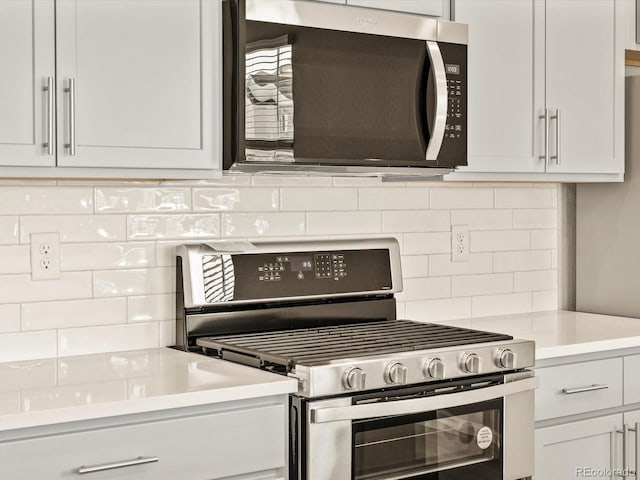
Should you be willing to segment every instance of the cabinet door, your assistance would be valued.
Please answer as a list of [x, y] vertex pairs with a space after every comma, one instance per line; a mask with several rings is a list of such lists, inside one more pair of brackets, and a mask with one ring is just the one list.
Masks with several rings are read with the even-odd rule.
[[544, 41], [544, 25], [540, 22], [543, 9], [538, 0], [483, 0], [454, 0], [455, 20], [469, 25], [468, 70], [469, 87], [468, 126], [468, 167], [459, 167], [459, 172], [544, 172], [545, 164], [540, 159], [540, 139], [543, 135], [543, 123], [538, 117], [544, 110], [544, 71], [534, 67], [540, 55], [537, 44]]
[[55, 92], [44, 92], [43, 88], [46, 84], [47, 77], [54, 79], [55, 72], [54, 29], [54, 0], [29, 1], [21, 0], [2, 0], [0, 4], [0, 72], [0, 152], [0, 165], [29, 166], [51, 166], [55, 164], [55, 149], [49, 155], [43, 145], [47, 141], [49, 129], [47, 122], [50, 118], [48, 107], [47, 95]]
[[[635, 472], [640, 459], [640, 443], [636, 442], [637, 437], [635, 431], [629, 431], [628, 436], [628, 459], [629, 465], [627, 466], [630, 471]], [[640, 410], [637, 410], [629, 412], [623, 414], [623, 423], [628, 425], [630, 428], [635, 430], [636, 424], [640, 427]]]
[[559, 153], [559, 160], [551, 163], [546, 171], [577, 173], [618, 173], [624, 171], [624, 51], [622, 25], [616, 18], [620, 13], [615, 0], [591, 0], [587, 2], [576, 2], [572, 0], [546, 0], [546, 70], [547, 106], [553, 115], [558, 108], [561, 120], [552, 120], [549, 127], [551, 156]]
[[[217, 167], [221, 158], [220, 126], [221, 0], [165, 0], [158, 2], [143, 0], [94, 0], [88, 1], [58, 0], [56, 14], [58, 93], [58, 165], [64, 167], [87, 167], [207, 169]], [[74, 92], [67, 91], [71, 80], [75, 82]], [[76, 148], [74, 153], [69, 147], [71, 143]]]
[[544, 428], [536, 430], [535, 479], [544, 480], [552, 479], [557, 480], [582, 479], [587, 477], [610, 478], [609, 476], [597, 475], [592, 472], [605, 471], [610, 471], [617, 468], [622, 468], [620, 447], [622, 442], [621, 435], [615, 432], [622, 428], [622, 414], [603, 417], [556, 426]]
[[446, 6], [444, 0], [347, 0], [347, 4], [351, 5], [381, 9], [439, 17], [444, 17], [446, 13]]

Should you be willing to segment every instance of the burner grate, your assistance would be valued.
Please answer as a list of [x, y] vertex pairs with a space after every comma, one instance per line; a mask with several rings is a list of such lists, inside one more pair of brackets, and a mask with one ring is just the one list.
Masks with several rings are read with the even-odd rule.
[[216, 350], [221, 354], [228, 352], [247, 356], [268, 363], [284, 366], [289, 370], [298, 364], [311, 367], [332, 361], [390, 353], [396, 353], [458, 346], [470, 344], [509, 340], [514, 338], [506, 335], [438, 324], [419, 323], [406, 320], [384, 321], [371, 322], [314, 328], [209, 337], [198, 339], [197, 345]]

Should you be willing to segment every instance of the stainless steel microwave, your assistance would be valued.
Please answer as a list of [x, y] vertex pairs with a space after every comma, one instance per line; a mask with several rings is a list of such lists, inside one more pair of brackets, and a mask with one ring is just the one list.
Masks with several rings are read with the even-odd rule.
[[337, 175], [434, 176], [450, 172], [455, 166], [467, 165], [467, 25], [416, 15], [305, 0], [224, 0], [224, 110], [225, 120], [224, 165], [227, 170], [262, 173], [289, 172]]

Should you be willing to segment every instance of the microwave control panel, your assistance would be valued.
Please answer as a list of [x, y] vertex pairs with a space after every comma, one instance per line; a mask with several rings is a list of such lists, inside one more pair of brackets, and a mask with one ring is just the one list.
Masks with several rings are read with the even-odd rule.
[[444, 43], [439, 43], [445, 66], [448, 99], [447, 112], [447, 118], [444, 137], [440, 153], [438, 157], [438, 165], [460, 165], [462, 159], [466, 159], [467, 153], [467, 46], [463, 45]]

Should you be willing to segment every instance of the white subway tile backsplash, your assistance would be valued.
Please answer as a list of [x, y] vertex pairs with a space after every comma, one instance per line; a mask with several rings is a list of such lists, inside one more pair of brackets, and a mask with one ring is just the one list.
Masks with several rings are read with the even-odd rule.
[[[381, 182], [380, 178], [332, 178], [328, 177], [224, 175], [221, 179], [185, 181], [66, 181], [36, 182], [15, 180], [0, 186], [0, 264], [0, 361], [39, 358], [170, 345], [175, 343], [175, 248], [178, 244], [222, 240], [277, 240], [397, 237], [402, 253], [404, 291], [398, 295], [397, 315], [427, 322], [557, 308], [557, 186], [503, 183]], [[37, 281], [30, 280], [29, 235], [35, 232], [59, 232], [62, 274], [59, 280]], [[470, 253], [467, 262], [451, 262], [451, 224], [470, 226]]]
[[59, 188], [55, 186], [46, 187], [34, 186], [27, 187], [19, 186], [2, 186], [0, 190], [0, 215], [16, 215], [82, 213], [93, 213], [92, 188]]
[[22, 305], [22, 330], [26, 331], [100, 325], [126, 323], [127, 303], [125, 297], [117, 298], [64, 301], [29, 303]]
[[358, 211], [360, 212], [315, 212], [307, 213], [307, 233], [314, 235], [325, 234], [359, 234], [376, 233], [381, 232], [381, 212]]
[[531, 251], [497, 252], [494, 255], [494, 268], [495, 272], [513, 272], [551, 269], [551, 250], [529, 250]]
[[57, 343], [55, 330], [42, 330], [44, 331], [31, 332], [9, 333], [0, 334], [0, 362], [28, 360], [43, 358], [57, 357]]
[[556, 190], [553, 188], [546, 189], [538, 188], [525, 189], [515, 188], [503, 188], [495, 190], [495, 208], [555, 208], [556, 196]]
[[294, 212], [278, 212], [276, 213], [236, 213], [222, 214], [222, 236], [227, 237], [249, 237], [272, 236], [304, 235], [305, 231], [305, 214]]
[[172, 321], [163, 321], [159, 322], [159, 338], [160, 346], [169, 346], [176, 345], [176, 323], [173, 319]]
[[20, 330], [20, 304], [5, 304], [0, 306], [0, 333], [15, 332]]
[[155, 242], [131, 242], [127, 243], [100, 243], [78, 244], [60, 244], [60, 265], [62, 271], [98, 270], [120, 268], [138, 268], [154, 266], [156, 261]]
[[497, 274], [461, 275], [451, 277], [452, 287], [452, 297], [465, 296], [486, 295], [490, 295], [513, 292], [514, 286], [513, 273], [500, 273]]
[[532, 311], [546, 311], [557, 310], [559, 301], [558, 296], [558, 290], [549, 290], [547, 291], [538, 291], [532, 293], [533, 297], [533, 302]]
[[429, 272], [429, 276], [469, 275], [474, 274], [492, 273], [493, 269], [493, 255], [490, 253], [477, 253], [468, 255], [468, 260], [463, 262], [452, 262], [450, 254], [438, 255], [434, 255], [430, 256]]
[[427, 277], [429, 274], [429, 257], [426, 255], [413, 255], [411, 256], [405, 256], [401, 257], [402, 269], [402, 274], [403, 278], [410, 278]]
[[12, 246], [0, 246], [0, 275], [9, 274], [30, 273], [31, 269], [30, 254], [30, 247], [27, 245], [14, 245]]
[[406, 302], [406, 316], [410, 319], [423, 322], [436, 322], [471, 317], [471, 297], [464, 298], [450, 298], [430, 300], [425, 300]]
[[450, 211], [432, 211], [426, 210], [408, 211], [382, 211], [382, 232], [431, 232], [442, 231], [449, 232], [451, 227], [450, 215]]
[[472, 317], [478, 317], [523, 313], [527, 313], [532, 311], [532, 292], [518, 293], [496, 295], [491, 295], [472, 297]]
[[127, 220], [125, 215], [53, 215], [49, 216], [37, 215], [35, 216], [24, 216], [20, 218], [20, 243], [30, 243], [30, 233], [53, 232], [59, 232], [61, 242], [67, 243], [76, 242], [102, 242], [127, 241]]
[[232, 211], [277, 211], [279, 208], [279, 202], [280, 196], [278, 188], [199, 188], [193, 190], [193, 210], [199, 212]]
[[59, 357], [84, 354], [152, 348], [160, 346], [159, 341], [159, 326], [157, 322], [120, 325], [59, 329], [58, 333]]
[[531, 249], [557, 249], [558, 245], [558, 231], [554, 229], [549, 229], [547, 230], [531, 230]]
[[252, 176], [252, 185], [258, 187], [296, 187], [305, 186], [312, 187], [319, 186], [328, 187], [332, 185], [332, 179], [329, 177], [297, 176], [258, 175]]
[[359, 210], [424, 210], [429, 208], [429, 190], [425, 188], [387, 187], [381, 187], [377, 188], [361, 188], [359, 191]]
[[484, 209], [476, 210], [454, 210], [451, 212], [452, 218], [452, 225], [465, 225], [469, 226], [471, 230], [509, 230], [513, 229], [513, 210], [507, 209], [494, 209], [490, 210]]
[[132, 215], [128, 217], [128, 239], [133, 240], [172, 239], [182, 239], [186, 240], [216, 237], [220, 235], [220, 214], [192, 214], [180, 215], [172, 214], [170, 215]]
[[19, 218], [16, 216], [0, 216], [0, 245], [12, 244], [19, 243]]
[[514, 291], [518, 292], [529, 291], [536, 291], [557, 289], [558, 279], [558, 272], [555, 270], [540, 270], [542, 271], [516, 272], [514, 275]]
[[17, 303], [63, 299], [75, 299], [88, 298], [92, 297], [91, 272], [62, 272], [60, 278], [61, 279], [51, 280], [32, 281], [30, 275], [8, 275], [0, 276], [0, 303]]
[[93, 273], [93, 288], [95, 297], [124, 296], [153, 294], [160, 293], [171, 293], [175, 291], [175, 268], [171, 267], [157, 267], [155, 268], [125, 270], [107, 270], [97, 271]]
[[450, 187], [448, 188], [435, 188], [430, 190], [430, 204], [432, 209], [480, 209], [493, 208], [494, 204], [494, 189], [482, 188], [458, 188]]
[[174, 294], [158, 294], [156, 295], [132, 296], [128, 297], [128, 322], [168, 321], [176, 318], [176, 302]]
[[123, 188], [97, 187], [95, 191], [95, 205], [96, 213], [133, 213], [186, 212], [191, 209], [191, 190], [187, 188]]
[[514, 228], [519, 229], [535, 229], [556, 228], [558, 220], [557, 211], [556, 209], [519, 209], [514, 211]]
[[438, 232], [436, 233], [408, 233], [404, 235], [403, 252], [406, 255], [433, 254], [451, 253], [451, 236], [450, 232]]
[[531, 244], [529, 231], [474, 231], [470, 232], [470, 252], [498, 252], [503, 251], [526, 250], [530, 248]]
[[310, 188], [283, 188], [281, 191], [281, 207], [283, 211], [330, 211], [357, 210], [358, 206], [358, 190], [354, 188]]
[[398, 300], [403, 301], [422, 300], [427, 299], [442, 298], [451, 296], [451, 282], [449, 277], [436, 277], [434, 278], [415, 278], [403, 280], [403, 291], [397, 295]]

